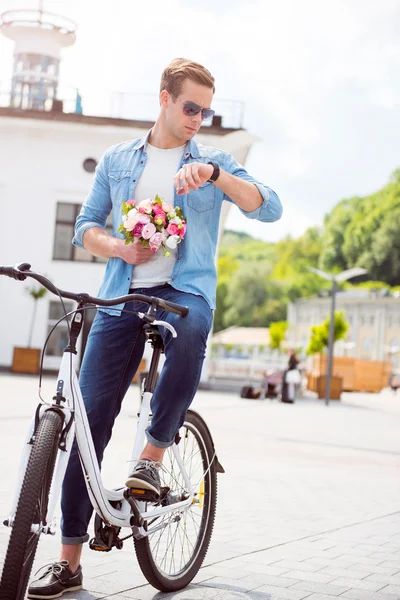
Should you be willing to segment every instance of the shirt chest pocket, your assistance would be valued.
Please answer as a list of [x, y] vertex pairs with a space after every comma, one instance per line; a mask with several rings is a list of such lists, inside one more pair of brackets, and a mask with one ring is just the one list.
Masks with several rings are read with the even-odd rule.
[[120, 204], [122, 201], [126, 201], [130, 199], [131, 171], [129, 170], [121, 170], [117, 171], [112, 171], [108, 173], [109, 181], [111, 198], [112, 202]]
[[196, 212], [201, 213], [207, 212], [213, 210], [215, 205], [215, 186], [211, 183], [207, 182], [203, 185], [196, 191], [191, 191], [188, 195], [188, 206]]

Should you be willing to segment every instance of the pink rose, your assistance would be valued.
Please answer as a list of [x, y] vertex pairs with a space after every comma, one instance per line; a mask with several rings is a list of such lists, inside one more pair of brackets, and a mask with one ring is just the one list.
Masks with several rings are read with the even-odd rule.
[[149, 239], [150, 248], [152, 252], [155, 252], [160, 248], [162, 240], [162, 236], [161, 233], [157, 232]]
[[145, 214], [138, 213], [137, 221], [140, 223], [145, 224], [149, 223], [150, 221], [151, 220], [149, 215]]
[[163, 202], [162, 205], [162, 210], [166, 213], [172, 212], [173, 210], [173, 206], [171, 204]]
[[126, 202], [126, 204], [131, 205], [135, 205], [136, 203], [137, 202], [133, 199], [129, 200]]
[[148, 224], [145, 224], [142, 230], [142, 237], [145, 239], [149, 239], [156, 233], [156, 229], [155, 225], [151, 223], [146, 223]]
[[179, 235], [179, 229], [176, 223], [170, 223], [167, 228], [167, 232], [171, 235]]
[[166, 218], [164, 213], [160, 213], [154, 216], [154, 223], [157, 225], [163, 225], [164, 227], [166, 220]]
[[158, 204], [157, 203], [153, 205], [153, 211], [155, 214], [159, 214], [163, 213], [164, 214], [162, 207]]
[[179, 229], [179, 234], [181, 238], [183, 238], [186, 232], [186, 227], [187, 229], [186, 222], [182, 221], [182, 225], [180, 231]]
[[151, 214], [152, 210], [152, 203], [151, 199], [147, 199], [143, 200], [139, 203], [138, 208], [139, 212], [149, 214]]
[[137, 223], [132, 231], [133, 236], [136, 238], [140, 238], [142, 234], [142, 231], [145, 225], [145, 224], [140, 222], [138, 223]]

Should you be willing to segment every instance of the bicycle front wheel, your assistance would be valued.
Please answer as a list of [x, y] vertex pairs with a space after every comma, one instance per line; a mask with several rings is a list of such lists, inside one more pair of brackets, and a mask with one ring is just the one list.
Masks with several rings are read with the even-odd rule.
[[17, 507], [15, 514], [0, 584], [0, 600], [24, 600], [27, 586], [41, 531], [41, 527], [45, 525], [49, 494], [63, 421], [61, 415], [51, 410], [45, 412], [38, 425], [22, 485]]
[[[196, 494], [193, 502], [188, 509], [172, 511], [163, 516], [148, 522], [148, 528], [159, 526], [158, 530], [144, 539], [133, 539], [139, 564], [144, 575], [150, 584], [164, 592], [179, 590], [188, 585], [200, 569], [208, 549], [213, 528], [215, 515], [217, 494], [216, 461], [211, 437], [209, 431], [202, 418], [196, 412], [188, 411], [183, 426], [179, 432], [181, 439], [178, 446], [180, 454], [193, 489]], [[173, 506], [173, 503], [187, 498], [189, 494], [180, 469], [170, 447], [164, 455], [163, 465], [160, 474], [164, 490], [169, 490], [160, 504]]]

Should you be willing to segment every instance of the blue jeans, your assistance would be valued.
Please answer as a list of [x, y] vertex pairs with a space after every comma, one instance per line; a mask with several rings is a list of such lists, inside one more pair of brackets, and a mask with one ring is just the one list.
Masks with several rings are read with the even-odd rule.
[[[179, 291], [167, 284], [158, 287], [135, 289], [135, 292], [157, 297], [190, 307], [186, 318], [158, 309], [156, 318], [166, 321], [175, 327], [179, 337], [174, 339], [168, 330], [160, 327], [165, 349], [165, 362], [151, 402], [152, 422], [146, 433], [148, 440], [157, 447], [164, 448], [171, 445], [197, 390], [205, 353], [207, 339], [212, 323], [212, 311], [203, 297]], [[134, 313], [123, 313], [119, 317], [98, 311], [90, 331], [80, 374], [80, 384], [99, 464], [102, 462], [104, 451], [111, 437], [114, 420], [120, 411], [122, 401], [138, 368], [144, 351], [145, 337], [142, 329], [143, 323]], [[89, 540], [87, 530], [93, 509], [88, 496], [76, 447], [74, 442], [63, 485], [61, 502], [62, 516], [61, 527], [63, 544], [79, 544]], [[146, 312], [148, 305], [136, 302], [126, 304], [126, 309]]]

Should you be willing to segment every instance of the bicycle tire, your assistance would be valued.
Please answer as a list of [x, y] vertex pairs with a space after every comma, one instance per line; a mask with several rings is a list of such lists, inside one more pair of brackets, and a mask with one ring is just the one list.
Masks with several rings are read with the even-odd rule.
[[36, 523], [44, 523], [47, 510], [49, 493], [51, 485], [63, 420], [61, 415], [54, 411], [48, 410], [44, 414], [39, 423], [24, 476], [5, 559], [0, 584], [0, 600], [23, 600], [28, 583], [40, 536], [40, 532], [36, 533], [31, 532], [31, 524]]
[[[201, 518], [197, 539], [192, 545], [193, 550], [191, 556], [181, 568], [175, 573], [168, 573], [160, 567], [159, 561], [154, 554], [157, 544], [152, 543], [152, 538], [156, 537], [158, 532], [141, 539], [134, 539], [134, 544], [139, 565], [144, 576], [151, 585], [162, 592], [177, 591], [187, 586], [197, 574], [205, 558], [210, 542], [214, 524], [217, 498], [217, 473], [213, 442], [207, 426], [199, 414], [188, 410], [182, 430], [180, 430], [181, 444], [185, 443], [186, 431], [196, 438], [200, 453], [204, 479], [203, 497], [204, 509]], [[168, 533], [167, 544], [171, 545], [173, 537], [177, 538], [177, 533], [173, 534]], [[167, 525], [161, 532], [161, 534], [174, 525]], [[186, 517], [190, 511], [194, 510], [192, 505], [185, 514]], [[196, 522], [192, 514], [191, 519]], [[176, 531], [180, 525], [179, 520]], [[181, 457], [185, 453], [181, 451]], [[187, 522], [185, 521], [185, 530]], [[173, 561], [175, 565], [175, 557]]]

